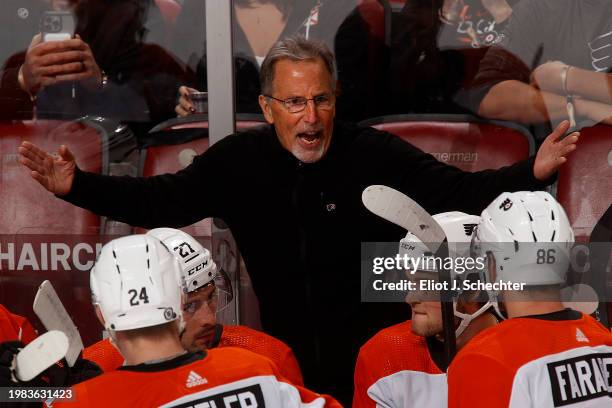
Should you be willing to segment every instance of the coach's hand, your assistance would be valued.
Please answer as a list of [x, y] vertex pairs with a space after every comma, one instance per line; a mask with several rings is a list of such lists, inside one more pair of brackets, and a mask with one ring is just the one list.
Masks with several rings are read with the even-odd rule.
[[46, 152], [29, 142], [24, 141], [18, 149], [20, 156], [19, 162], [31, 170], [31, 176], [50, 192], [60, 196], [68, 194], [70, 192], [74, 178], [76, 166], [75, 160], [72, 154], [65, 145], [60, 146], [57, 155], [52, 155]]
[[568, 121], [562, 121], [556, 128], [544, 141], [540, 147], [537, 153], [534, 165], [534, 174], [535, 178], [541, 181], [545, 181], [553, 175], [563, 163], [567, 161], [566, 156], [576, 149], [576, 144], [580, 136], [579, 132], [574, 132], [561, 140], [568, 130], [570, 125]]

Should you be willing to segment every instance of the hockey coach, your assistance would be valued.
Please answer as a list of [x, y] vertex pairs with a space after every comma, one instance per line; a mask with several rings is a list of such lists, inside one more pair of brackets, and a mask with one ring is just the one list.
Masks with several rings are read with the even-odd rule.
[[359, 345], [381, 328], [404, 318], [383, 313], [382, 305], [360, 304], [360, 243], [371, 241], [398, 241], [406, 232], [368, 212], [361, 202], [362, 191], [371, 184], [388, 185], [409, 195], [431, 213], [455, 210], [477, 215], [503, 191], [540, 190], [551, 182], [556, 171], [576, 147], [578, 133], [562, 138], [570, 125], [565, 121], [545, 140], [534, 158], [501, 169], [469, 173], [444, 164], [397, 137], [374, 129], [335, 121], [335, 96], [336, 70], [333, 55], [323, 44], [298, 38], [291, 38], [275, 43], [263, 63], [260, 74], [262, 93], [259, 103], [269, 125], [228, 136], [197, 157], [190, 166], [177, 173], [145, 178], [104, 176], [80, 171], [67, 146], [59, 146], [58, 155], [50, 155], [27, 141], [19, 147], [20, 161], [31, 170], [32, 177], [52, 193], [71, 203], [116, 220], [145, 228], [186, 226], [206, 217], [221, 217], [231, 228], [245, 261], [260, 303], [262, 321], [265, 331], [290, 344], [302, 366], [306, 384], [323, 392], [331, 392], [346, 404], [351, 398], [353, 368]]

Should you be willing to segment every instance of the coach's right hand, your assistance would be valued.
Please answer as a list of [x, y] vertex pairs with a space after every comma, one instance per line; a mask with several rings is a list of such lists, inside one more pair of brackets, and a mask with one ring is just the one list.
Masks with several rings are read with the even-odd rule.
[[65, 195], [70, 192], [74, 178], [76, 166], [74, 157], [65, 145], [61, 145], [57, 155], [51, 155], [30, 142], [24, 141], [18, 149], [20, 155], [19, 162], [31, 170], [31, 176], [49, 191], [59, 196]]

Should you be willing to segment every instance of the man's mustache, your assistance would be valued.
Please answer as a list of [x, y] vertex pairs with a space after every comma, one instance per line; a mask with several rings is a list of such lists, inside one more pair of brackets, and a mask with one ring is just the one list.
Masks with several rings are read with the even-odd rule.
[[298, 133], [307, 133], [320, 132], [324, 130], [324, 128], [323, 124], [319, 123], [313, 124], [309, 124], [301, 123], [299, 130], [298, 128]]

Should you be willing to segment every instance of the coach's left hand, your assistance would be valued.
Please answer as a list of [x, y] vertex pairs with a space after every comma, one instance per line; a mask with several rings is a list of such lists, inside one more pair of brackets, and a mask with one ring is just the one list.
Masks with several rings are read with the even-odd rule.
[[537, 180], [544, 181], [548, 179], [558, 170], [561, 165], [567, 161], [567, 156], [576, 149], [576, 144], [580, 136], [579, 132], [574, 132], [561, 140], [568, 130], [570, 125], [567, 120], [560, 123], [556, 128], [543, 142], [537, 153], [534, 165], [534, 175]]

